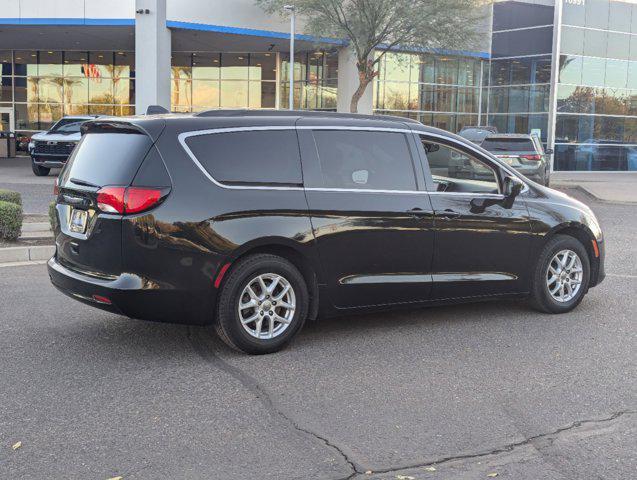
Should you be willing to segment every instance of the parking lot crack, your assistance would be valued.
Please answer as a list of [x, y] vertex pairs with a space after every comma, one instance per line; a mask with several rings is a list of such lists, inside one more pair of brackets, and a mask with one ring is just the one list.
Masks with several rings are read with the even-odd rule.
[[348, 454], [340, 447], [326, 437], [308, 428], [303, 427], [285, 412], [282, 407], [275, 402], [267, 390], [252, 376], [223, 359], [211, 341], [207, 340], [200, 330], [189, 326], [188, 333], [188, 338], [196, 352], [206, 360], [210, 361], [221, 370], [229, 375], [239, 382], [255, 396], [271, 414], [280, 418], [299, 432], [312, 437], [336, 452], [344, 461], [351, 471], [350, 475], [338, 480], [344, 480], [352, 478], [365, 470], [354, 462]]
[[578, 429], [586, 425], [602, 425], [615, 420], [625, 415], [632, 415], [637, 413], [637, 411], [626, 410], [616, 412], [607, 417], [594, 419], [589, 419], [576, 421], [566, 426], [547, 433], [543, 433], [528, 437], [523, 440], [511, 443], [489, 450], [480, 452], [447, 456], [437, 459], [421, 463], [406, 465], [385, 469], [376, 469], [373, 473], [389, 473], [432, 466], [440, 466], [455, 461], [481, 458], [511, 452], [515, 449], [529, 445], [535, 446], [534, 443], [541, 441], [547, 441], [550, 446], [560, 435], [568, 431]]

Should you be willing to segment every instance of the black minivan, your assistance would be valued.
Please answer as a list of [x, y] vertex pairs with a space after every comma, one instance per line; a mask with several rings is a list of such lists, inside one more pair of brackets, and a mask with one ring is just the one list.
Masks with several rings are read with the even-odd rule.
[[599, 224], [589, 207], [563, 194], [533, 183], [485, 150], [456, 135], [403, 118], [288, 111], [214, 111], [188, 115], [154, 115], [124, 118], [101, 118], [85, 123], [80, 143], [61, 172], [56, 185], [57, 203], [56, 253], [47, 264], [52, 283], [64, 293], [91, 305], [134, 318], [190, 324], [214, 324], [221, 338], [231, 346], [248, 353], [272, 353], [287, 344], [309, 318], [402, 306], [415, 306], [508, 297], [529, 297], [534, 308], [551, 313], [568, 312], [580, 303], [586, 291], [604, 279], [604, 242]]

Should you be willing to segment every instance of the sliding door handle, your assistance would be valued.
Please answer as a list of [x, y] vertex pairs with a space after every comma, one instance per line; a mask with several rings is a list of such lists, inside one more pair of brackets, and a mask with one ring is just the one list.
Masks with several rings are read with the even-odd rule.
[[459, 218], [462, 214], [453, 210], [449, 209], [445, 209], [444, 211], [438, 212], [436, 213], [436, 217], [443, 219], [448, 220]]
[[419, 207], [414, 207], [406, 212], [410, 214], [417, 217], [428, 216], [432, 216], [432, 212], [430, 211], [425, 210]]

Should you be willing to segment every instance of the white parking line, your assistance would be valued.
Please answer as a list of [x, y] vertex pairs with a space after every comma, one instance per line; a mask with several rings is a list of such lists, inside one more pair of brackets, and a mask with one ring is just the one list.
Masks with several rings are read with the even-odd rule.
[[623, 274], [605, 274], [610, 277], [627, 278], [636, 279], [637, 277], [637, 275]]

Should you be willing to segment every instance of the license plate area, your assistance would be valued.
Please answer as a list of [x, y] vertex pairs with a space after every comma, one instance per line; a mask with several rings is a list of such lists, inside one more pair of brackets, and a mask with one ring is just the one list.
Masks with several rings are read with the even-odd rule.
[[71, 213], [69, 224], [69, 229], [71, 232], [83, 234], [86, 232], [88, 215], [88, 211], [72, 208]]

